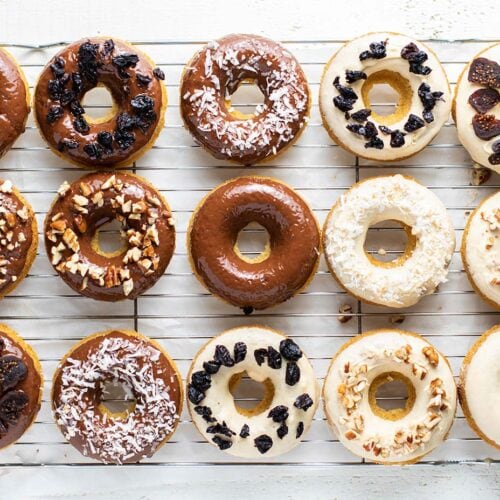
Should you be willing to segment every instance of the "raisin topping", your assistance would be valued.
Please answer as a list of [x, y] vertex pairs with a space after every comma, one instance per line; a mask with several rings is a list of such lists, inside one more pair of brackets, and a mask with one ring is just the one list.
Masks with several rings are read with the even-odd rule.
[[28, 404], [28, 398], [24, 391], [20, 390], [11, 390], [4, 395], [0, 400], [0, 420], [3, 424], [3, 428], [6, 429], [8, 425], [17, 423], [23, 410]]
[[111, 55], [114, 50], [115, 45], [113, 40], [111, 39], [109, 39], [104, 42], [102, 52], [104, 56], [108, 56]]
[[386, 51], [387, 39], [386, 41], [376, 42], [372, 42], [369, 46], [369, 50], [363, 51], [359, 56], [360, 62], [370, 58], [375, 59], [381, 59], [386, 57]]
[[58, 151], [62, 152], [68, 149], [70, 150], [78, 148], [78, 142], [74, 140], [65, 138], [63, 138], [58, 144]]
[[292, 386], [296, 384], [300, 379], [300, 369], [296, 363], [292, 362], [287, 362], [285, 381], [287, 385]]
[[500, 134], [500, 120], [496, 119], [494, 115], [490, 114], [476, 114], [472, 121], [473, 128], [475, 133], [477, 137], [483, 140], [488, 140]]
[[281, 439], [288, 434], [288, 426], [283, 422], [277, 430], [277, 434], [280, 439]]
[[84, 145], [83, 150], [90, 158], [99, 159], [102, 157], [103, 149], [97, 142], [95, 142]]
[[219, 363], [215, 361], [208, 361], [203, 363], [203, 367], [205, 371], [211, 375], [216, 374], [218, 371], [220, 367], [220, 363]]
[[291, 339], [288, 338], [281, 341], [279, 349], [282, 356], [286, 359], [290, 361], [298, 361], [302, 356], [302, 352], [298, 345]]
[[410, 133], [425, 126], [425, 122], [419, 117], [413, 114], [410, 114], [407, 121], [404, 126], [404, 130], [409, 133]]
[[135, 67], [138, 61], [139, 61], [139, 57], [135, 54], [127, 53], [122, 54], [112, 58], [113, 63], [118, 69], [119, 75], [124, 79], [128, 79], [130, 76], [126, 70], [128, 68]]
[[254, 440], [255, 446], [261, 454], [265, 454], [273, 446], [273, 442], [271, 437], [267, 435], [264, 434], [259, 436]]
[[224, 435], [228, 437], [235, 435], [235, 432], [228, 428], [226, 423], [224, 421], [222, 424], [218, 423], [215, 424], [208, 427], [207, 426], [206, 432], [212, 434], [220, 434]]
[[241, 438], [245, 438], [249, 436], [250, 432], [249, 426], [246, 424], [244, 424], [241, 429], [239, 435]]
[[83, 116], [79, 116], [73, 121], [73, 125], [76, 131], [83, 134], [88, 133], [90, 129], [88, 124]]
[[74, 72], [71, 77], [72, 79], [72, 87], [75, 93], [78, 94], [82, 92], [83, 88], [83, 82], [80, 73], [76, 72]]
[[230, 354], [227, 348], [223, 345], [217, 345], [215, 349], [214, 358], [214, 360], [224, 366], [228, 367], [232, 367], [235, 363]]
[[133, 98], [130, 103], [132, 107], [137, 114], [142, 115], [147, 114], [153, 110], [154, 106], [154, 99], [150, 97], [145, 94], [140, 94]]
[[97, 53], [99, 46], [96, 44], [92, 44], [89, 40], [81, 45], [78, 52], [78, 66], [80, 75], [84, 80], [88, 80], [91, 84], [96, 85], [98, 81], [97, 72], [98, 68], [97, 57]]
[[350, 131], [357, 134], [369, 139], [374, 137], [379, 134], [376, 127], [373, 122], [367, 121], [365, 125], [357, 124], [349, 124], [345, 127]]
[[361, 79], [367, 79], [367, 76], [365, 72], [352, 70], [346, 70], [346, 81], [349, 83], [353, 83]]
[[347, 99], [339, 95], [335, 97], [334, 96], [333, 101], [334, 105], [340, 110], [344, 112], [347, 112], [353, 109], [353, 105], [355, 101]]
[[159, 80], [165, 80], [165, 75], [163, 71], [158, 67], [153, 70], [153, 75]]
[[498, 88], [500, 87], [500, 65], [496, 62], [483, 57], [480, 57], [473, 60], [470, 66], [468, 76], [468, 80], [473, 83], [484, 85], [489, 87]]
[[212, 417], [212, 410], [207, 406], [194, 406], [194, 411], [204, 419], [207, 423], [211, 423], [216, 422], [216, 419]]
[[351, 113], [351, 118], [356, 121], [359, 122], [365, 122], [371, 114], [371, 110], [369, 109], [362, 109], [358, 111], [352, 114]]
[[64, 90], [64, 86], [61, 82], [60, 80], [49, 80], [48, 86], [48, 90], [49, 96], [52, 100], [59, 100], [63, 90]]
[[237, 342], [234, 346], [234, 362], [237, 363], [242, 362], [246, 357], [247, 351], [247, 347], [245, 343], [243, 342]]
[[148, 87], [152, 80], [152, 78], [146, 75], [141, 74], [139, 73], [136, 74], [136, 79], [139, 86], [142, 87]]
[[64, 112], [62, 107], [58, 105], [53, 105], [55, 106], [51, 106], [46, 116], [47, 122], [50, 124], [52, 124], [62, 117]]
[[64, 69], [65, 65], [65, 62], [62, 57], [56, 57], [51, 65], [50, 63], [50, 67], [55, 78], [57, 79], [61, 78], [64, 74], [65, 73]]
[[354, 90], [350, 87], [344, 86], [340, 84], [340, 78], [337, 76], [334, 80], [333, 84], [334, 86], [341, 96], [345, 98], [350, 100], [355, 101], [359, 98], [358, 97]]
[[268, 346], [267, 356], [268, 358], [268, 366], [273, 369], [280, 369], [282, 364], [282, 359], [280, 353], [275, 349], [272, 346]]
[[479, 89], [472, 93], [469, 98], [468, 103], [479, 113], [486, 113], [500, 102], [500, 93], [496, 89], [488, 88]]
[[194, 387], [203, 392], [204, 392], [211, 387], [211, 378], [209, 374], [203, 370], [199, 370], [201, 371], [194, 372], [191, 377], [191, 382]]
[[134, 117], [125, 112], [123, 112], [118, 115], [117, 120], [117, 129], [122, 131], [125, 130], [130, 130], [134, 127], [136, 122]]
[[27, 372], [27, 367], [23, 360], [13, 355], [7, 355], [0, 357], [0, 394], [15, 387], [20, 382], [26, 378]]
[[192, 404], [198, 405], [205, 397], [205, 393], [199, 390], [191, 384], [188, 384], [188, 397]]
[[270, 410], [267, 416], [268, 418], [272, 418], [273, 421], [279, 423], [284, 421], [288, 418], [289, 414], [288, 411], [288, 407], [283, 405], [278, 405]]
[[115, 141], [119, 146], [121, 150], [125, 150], [132, 146], [134, 144], [135, 140], [135, 136], [133, 133], [125, 131], [126, 130], [117, 130], [114, 135], [114, 139]]
[[302, 421], [297, 425], [296, 434], [296, 438], [299, 439], [303, 433], [304, 429], [304, 425]]
[[3, 338], [0, 337], [0, 353], [4, 350], [5, 346], [5, 342]]
[[391, 137], [390, 144], [391, 147], [396, 148], [402, 147], [405, 143], [405, 134], [398, 130], [395, 130], [395, 131], [391, 133]]
[[61, 94], [59, 99], [62, 106], [66, 106], [72, 102], [75, 98], [75, 92], [69, 89], [65, 89]]
[[266, 356], [267, 358], [268, 353], [267, 349], [261, 348], [260, 349], [256, 349], [254, 352], [254, 356], [257, 363], [260, 367], [265, 361]]
[[85, 114], [85, 110], [82, 106], [78, 100], [75, 100], [70, 103], [70, 110], [73, 115], [77, 117], [82, 115]]
[[100, 145], [108, 152], [112, 152], [113, 148], [112, 146], [113, 138], [112, 134], [106, 131], [102, 131], [97, 134], [97, 140]]
[[365, 148], [372, 148], [381, 150], [385, 147], [384, 146], [383, 140], [376, 136], [370, 139], [371, 140], [364, 144]]
[[224, 439], [218, 436], [213, 436], [212, 440], [219, 448], [219, 449], [223, 451], [231, 447], [232, 446], [232, 442], [233, 441]]
[[416, 44], [412, 42], [404, 47], [401, 51], [401, 57], [404, 59], [409, 61], [410, 72], [420, 75], [427, 75], [431, 73], [432, 69], [427, 66], [422, 65], [428, 58], [427, 53], [421, 50], [419, 50]]
[[311, 397], [306, 393], [304, 393], [296, 398], [294, 405], [297, 408], [306, 411], [313, 405], [313, 401]]

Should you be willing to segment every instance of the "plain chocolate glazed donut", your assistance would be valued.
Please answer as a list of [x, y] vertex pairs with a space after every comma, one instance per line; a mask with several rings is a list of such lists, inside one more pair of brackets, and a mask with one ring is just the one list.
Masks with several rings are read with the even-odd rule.
[[[216, 188], [202, 201], [193, 214], [188, 231], [188, 249], [195, 274], [208, 290], [233, 305], [243, 308], [246, 313], [256, 309], [261, 310], [285, 301], [305, 287], [313, 275], [319, 262], [320, 246], [320, 233], [312, 211], [300, 196], [288, 186], [274, 179], [261, 177], [241, 177], [229, 181]], [[238, 233], [251, 222], [257, 222], [267, 230], [270, 240], [269, 247], [255, 259], [248, 259], [239, 252], [237, 245]]]

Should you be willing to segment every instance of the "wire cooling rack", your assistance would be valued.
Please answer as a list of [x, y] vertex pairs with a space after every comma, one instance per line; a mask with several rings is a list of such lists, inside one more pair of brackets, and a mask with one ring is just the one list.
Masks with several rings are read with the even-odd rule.
[[[472, 162], [458, 140], [454, 124], [447, 123], [432, 144], [413, 158], [383, 167], [351, 155], [332, 143], [321, 124], [317, 102], [322, 67], [344, 40], [283, 42], [302, 64], [311, 85], [313, 100], [311, 121], [296, 145], [265, 167], [239, 167], [215, 160], [194, 143], [183, 127], [179, 113], [178, 82], [184, 65], [203, 41], [134, 41], [164, 69], [169, 99], [165, 128], [151, 151], [134, 164], [133, 170], [150, 180], [167, 197], [176, 217], [177, 249], [164, 277], [140, 299], [113, 304], [96, 302], [73, 293], [52, 270], [42, 243], [30, 274], [13, 293], [0, 303], [0, 317], [29, 341], [41, 357], [45, 380], [42, 408], [34, 425], [18, 442], [0, 453], [0, 465], [100, 465], [82, 456], [65, 441], [53, 422], [50, 406], [51, 377], [58, 361], [75, 342], [91, 333], [113, 328], [135, 329], [161, 342], [177, 363], [184, 377], [195, 353], [212, 336], [231, 327], [258, 323], [276, 328], [295, 338], [310, 358], [321, 384], [331, 357], [344, 342], [360, 332], [379, 327], [398, 327], [422, 333], [448, 357], [456, 376], [465, 353], [480, 334], [500, 321], [500, 317], [473, 293], [464, 272], [457, 250], [452, 258], [448, 280], [438, 292], [421, 300], [417, 306], [402, 310], [390, 310], [357, 302], [344, 293], [327, 271], [324, 259], [308, 290], [283, 305], [248, 317], [207, 293], [191, 273], [185, 249], [186, 229], [192, 210], [205, 193], [227, 179], [248, 173], [278, 177], [298, 190], [312, 206], [321, 224], [336, 199], [358, 179], [397, 172], [412, 176], [431, 189], [446, 205], [456, 228], [458, 249], [467, 215], [482, 199], [499, 189], [499, 176], [494, 174], [482, 186], [471, 185]], [[31, 118], [26, 131], [0, 163], [0, 177], [11, 179], [35, 208], [40, 229], [46, 212], [60, 184], [85, 174], [83, 170], [65, 163], [46, 148]], [[171, 440], [144, 464], [207, 465], [247, 463], [221, 452], [201, 439], [184, 408], [180, 426]], [[330, 432], [320, 406], [305, 440], [291, 452], [275, 459], [263, 459], [253, 463], [307, 464], [319, 465], [359, 464], [363, 462], [346, 450]], [[425, 459], [426, 463], [500, 461], [500, 453], [477, 438], [459, 411], [448, 440]], [[444, 65], [453, 85], [465, 63], [489, 43], [473, 40], [451, 42], [438, 40], [428, 41]], [[23, 67], [31, 86], [50, 57], [59, 49], [63, 42], [43, 46], [5, 45]], [[372, 253], [383, 247], [387, 258], [402, 251], [402, 229], [385, 222], [370, 231], [367, 246]], [[242, 236], [241, 247], [248, 252], [258, 252], [265, 234], [252, 226]], [[250, 86], [243, 85], [238, 97], [242, 111], [252, 110], [258, 96]], [[106, 110], [103, 93], [89, 93], [84, 104], [90, 114]], [[353, 309], [348, 322], [340, 322], [339, 308], [348, 303]], [[237, 399], [251, 403], [256, 394], [242, 386]], [[384, 107], [388, 98], [381, 90], [378, 105]], [[402, 396], [389, 393], [384, 396], [393, 402]]]

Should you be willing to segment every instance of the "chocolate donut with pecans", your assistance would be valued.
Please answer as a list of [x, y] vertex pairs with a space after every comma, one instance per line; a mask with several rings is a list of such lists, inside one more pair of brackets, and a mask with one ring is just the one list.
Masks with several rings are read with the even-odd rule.
[[[41, 73], [35, 89], [34, 106], [36, 120], [42, 136], [54, 152], [65, 159], [85, 167], [106, 167], [120, 165], [129, 165], [151, 147], [162, 129], [167, 101], [166, 89], [162, 82], [164, 74], [160, 68], [156, 68], [148, 56], [125, 42], [117, 39], [91, 38], [72, 43], [55, 55]], [[94, 120], [86, 114], [82, 101], [87, 91], [100, 86], [107, 88], [113, 100], [112, 110], [103, 117]]]
[[[97, 300], [112, 301], [135, 298], [154, 285], [164, 272], [174, 252], [175, 242], [174, 220], [168, 204], [159, 192], [143, 178], [129, 173], [96, 172], [85, 176], [70, 184], [63, 183], [54, 202], [45, 219], [45, 239], [47, 254], [54, 268], [68, 285], [80, 294]], [[121, 223], [121, 234], [124, 244], [123, 248], [110, 252], [104, 251], [99, 242], [99, 232], [102, 226], [116, 219]]]

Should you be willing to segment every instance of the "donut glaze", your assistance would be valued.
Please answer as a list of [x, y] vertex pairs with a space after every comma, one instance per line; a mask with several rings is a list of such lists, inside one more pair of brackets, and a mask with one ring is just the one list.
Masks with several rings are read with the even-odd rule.
[[[165, 77], [146, 55], [123, 41], [115, 39], [91, 38], [72, 43], [55, 55], [41, 73], [35, 90], [34, 103], [35, 114], [41, 134], [53, 151], [68, 160], [87, 167], [101, 167], [130, 164], [151, 146], [162, 128], [166, 103], [166, 89], [160, 80]], [[109, 90], [114, 102], [113, 110], [109, 116], [94, 120], [87, 116], [81, 102], [85, 94], [97, 86], [104, 86]]]
[[[448, 361], [437, 350], [420, 335], [395, 329], [383, 329], [367, 332], [352, 339], [342, 346], [331, 362], [323, 387], [324, 408], [329, 424], [341, 443], [358, 456], [383, 464], [399, 464], [416, 462], [444, 441], [452, 425], [456, 409], [456, 386]], [[409, 397], [405, 408], [388, 410], [379, 407], [376, 401], [376, 387], [397, 379], [406, 382]]]
[[[107, 463], [133, 463], [150, 456], [171, 437], [177, 426], [183, 403], [182, 379], [174, 363], [160, 345], [133, 331], [108, 331], [92, 335], [78, 343], [64, 358], [58, 366], [53, 379], [52, 404], [56, 423], [68, 441], [85, 456]], [[102, 403], [103, 383], [114, 380], [129, 389], [136, 402], [133, 408], [121, 413], [114, 413]]]
[[[36, 354], [24, 340], [6, 325], [0, 325], [0, 449], [5, 448], [19, 439], [31, 425], [35, 419], [41, 405], [43, 383], [43, 379], [40, 362]], [[12, 411], [5, 410], [8, 403]], [[10, 381], [6, 387], [6, 379]]]
[[28, 85], [22, 71], [13, 58], [8, 52], [0, 47], [0, 157], [4, 155], [10, 148], [17, 138], [24, 132], [26, 123], [30, 110], [30, 99]]
[[[229, 181], [216, 188], [202, 201], [193, 214], [188, 231], [188, 247], [194, 272], [209, 291], [235, 306], [246, 309], [264, 309], [288, 300], [306, 285], [315, 271], [319, 262], [320, 244], [320, 234], [312, 211], [297, 193], [283, 183], [270, 178], [254, 177], [241, 177]], [[251, 261], [244, 259], [235, 248], [239, 232], [251, 222], [257, 222], [269, 232], [270, 246], [264, 253], [264, 258]]]
[[[173, 254], [175, 243], [174, 221], [169, 207], [159, 192], [144, 179], [134, 174], [99, 172], [84, 176], [71, 184], [64, 183], [45, 219], [45, 241], [47, 253], [55, 269], [67, 284], [79, 293], [97, 300], [113, 301], [135, 298], [153, 285], [163, 274]], [[116, 219], [122, 224], [122, 237], [127, 246], [123, 249], [109, 254], [99, 248], [97, 236], [100, 227]]]
[[[187, 65], [182, 76], [180, 89], [182, 117], [186, 126], [196, 140], [216, 158], [232, 160], [246, 165], [256, 163], [276, 155], [295, 140], [307, 122], [310, 105], [310, 93], [305, 75], [294, 56], [276, 42], [256, 35], [232, 34], [204, 46]], [[264, 95], [264, 102], [253, 115], [244, 115], [229, 109], [230, 97], [243, 81], [254, 81]]]

